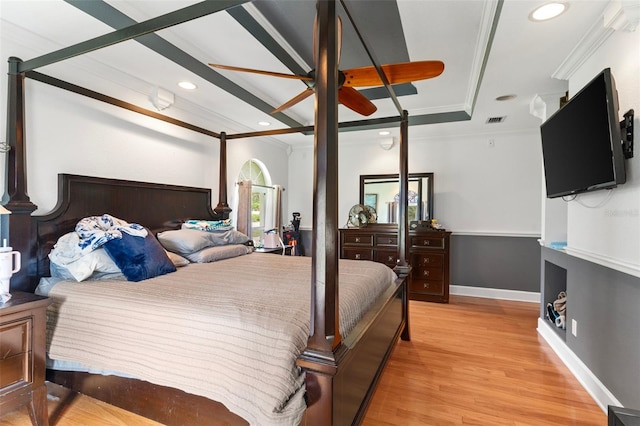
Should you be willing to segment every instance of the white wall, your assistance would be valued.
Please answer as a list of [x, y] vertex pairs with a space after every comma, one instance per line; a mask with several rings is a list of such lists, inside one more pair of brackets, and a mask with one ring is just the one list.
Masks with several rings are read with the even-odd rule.
[[57, 173], [64, 173], [213, 188], [215, 195], [212, 201], [217, 204], [218, 182], [218, 159], [219, 143], [216, 139], [111, 106], [49, 86], [27, 80], [26, 113], [26, 129], [28, 192], [32, 201], [39, 207], [35, 214], [45, 214], [54, 207], [57, 199]]
[[[541, 152], [539, 132], [484, 135], [459, 135], [443, 138], [423, 140], [411, 139], [411, 128], [409, 128], [409, 172], [434, 172], [434, 215], [446, 228], [458, 233], [502, 235], [540, 235]], [[359, 175], [364, 174], [398, 173], [399, 165], [397, 144], [389, 151], [383, 150], [377, 142], [365, 143], [341, 142], [339, 152], [339, 224], [346, 224], [349, 208], [359, 202]], [[302, 228], [311, 228], [312, 222], [313, 147], [294, 147], [289, 165], [291, 178], [289, 200], [290, 210], [302, 212]]]
[[[28, 192], [31, 199], [38, 207], [35, 214], [45, 214], [55, 206], [57, 198], [57, 173], [66, 173], [209, 188], [212, 189], [212, 203], [214, 208], [218, 202], [219, 182], [219, 143], [218, 139], [149, 118], [36, 82], [27, 80], [26, 114], [27, 118], [26, 140], [27, 148]], [[256, 158], [265, 163], [270, 172], [272, 182], [286, 184], [288, 171], [286, 166], [287, 156], [285, 149], [269, 141], [256, 140], [231, 140], [227, 142], [228, 173], [228, 204], [234, 207], [236, 190], [235, 181], [241, 166], [247, 159]]]
[[640, 31], [633, 32], [619, 30], [612, 33], [602, 46], [597, 49], [571, 77], [569, 81], [570, 93], [575, 93], [606, 67], [610, 67], [615, 80], [618, 92], [620, 120], [626, 111], [633, 108], [636, 112], [634, 123], [635, 157], [626, 161], [627, 182], [608, 193], [603, 191], [580, 195], [576, 200], [568, 203], [567, 231], [568, 250], [572, 254], [640, 277], [640, 205], [640, 157], [637, 147], [640, 136], [639, 114], [640, 108]]
[[[26, 78], [26, 129], [28, 193], [32, 202], [39, 207], [33, 214], [46, 214], [55, 206], [57, 198], [57, 173], [65, 173], [199, 187], [212, 189], [212, 206], [217, 206], [219, 189], [219, 139], [204, 135], [109, 105]], [[288, 177], [286, 145], [277, 143], [267, 138], [254, 139], [227, 140], [228, 175], [228, 204], [233, 207], [236, 203], [236, 178], [243, 163], [252, 158], [260, 159], [270, 171], [272, 183], [287, 185]], [[76, 79], [71, 82], [127, 101], [148, 109], [153, 109], [147, 93], [128, 90], [121, 84], [102, 78], [109, 73], [96, 74], [79, 67]], [[19, 28], [3, 23], [1, 30], [0, 56], [4, 62], [11, 55], [27, 60], [38, 56], [38, 44], [42, 41]], [[210, 117], [205, 113], [193, 114], [191, 108], [178, 97], [175, 104], [163, 113], [217, 132], [227, 130], [210, 128]], [[0, 85], [0, 133], [4, 142], [6, 133], [7, 82], [6, 77]], [[6, 188], [6, 155], [0, 162], [0, 184]], [[39, 71], [57, 75], [48, 67]], [[3, 62], [0, 66], [6, 76], [7, 63]], [[282, 200], [285, 210], [287, 192]]]

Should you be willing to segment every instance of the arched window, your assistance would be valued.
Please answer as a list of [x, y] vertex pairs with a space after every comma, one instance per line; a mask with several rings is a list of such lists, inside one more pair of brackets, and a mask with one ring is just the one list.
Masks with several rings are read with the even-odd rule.
[[273, 189], [271, 186], [270, 177], [265, 165], [254, 158], [245, 162], [241, 168], [238, 177], [239, 182], [247, 180], [251, 181], [251, 237], [257, 239], [261, 237], [266, 227], [273, 228]]
[[260, 185], [265, 186], [268, 184], [265, 180], [265, 171], [263, 168], [264, 166], [256, 160], [252, 159], [247, 161], [243, 164], [239, 173], [238, 179], [239, 181], [250, 180], [253, 185]]

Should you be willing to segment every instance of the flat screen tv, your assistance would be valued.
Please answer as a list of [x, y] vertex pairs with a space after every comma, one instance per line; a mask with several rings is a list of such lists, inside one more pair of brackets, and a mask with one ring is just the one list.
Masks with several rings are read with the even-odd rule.
[[554, 198], [603, 189], [611, 188], [626, 182], [625, 165], [618, 112], [618, 102], [614, 79], [609, 68], [600, 73], [562, 107], [541, 125], [542, 146], [547, 197]]

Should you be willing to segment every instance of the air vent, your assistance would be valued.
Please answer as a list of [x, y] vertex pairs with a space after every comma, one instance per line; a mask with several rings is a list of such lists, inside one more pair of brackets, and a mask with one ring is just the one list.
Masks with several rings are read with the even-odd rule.
[[486, 122], [486, 124], [492, 124], [501, 123], [507, 118], [504, 116], [500, 117], [489, 117]]

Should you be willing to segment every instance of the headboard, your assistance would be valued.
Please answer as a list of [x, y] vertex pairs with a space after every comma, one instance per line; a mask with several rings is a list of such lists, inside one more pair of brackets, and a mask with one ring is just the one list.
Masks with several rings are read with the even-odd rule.
[[43, 216], [32, 216], [31, 249], [28, 268], [30, 276], [35, 283], [40, 277], [49, 275], [49, 263], [48, 254], [59, 237], [74, 230], [77, 222], [86, 216], [98, 216], [106, 213], [131, 223], [137, 223], [147, 227], [154, 232], [178, 228], [183, 221], [189, 219], [217, 220], [222, 219], [212, 210], [210, 189], [84, 176], [65, 174], [58, 174], [58, 201], [52, 212]]

